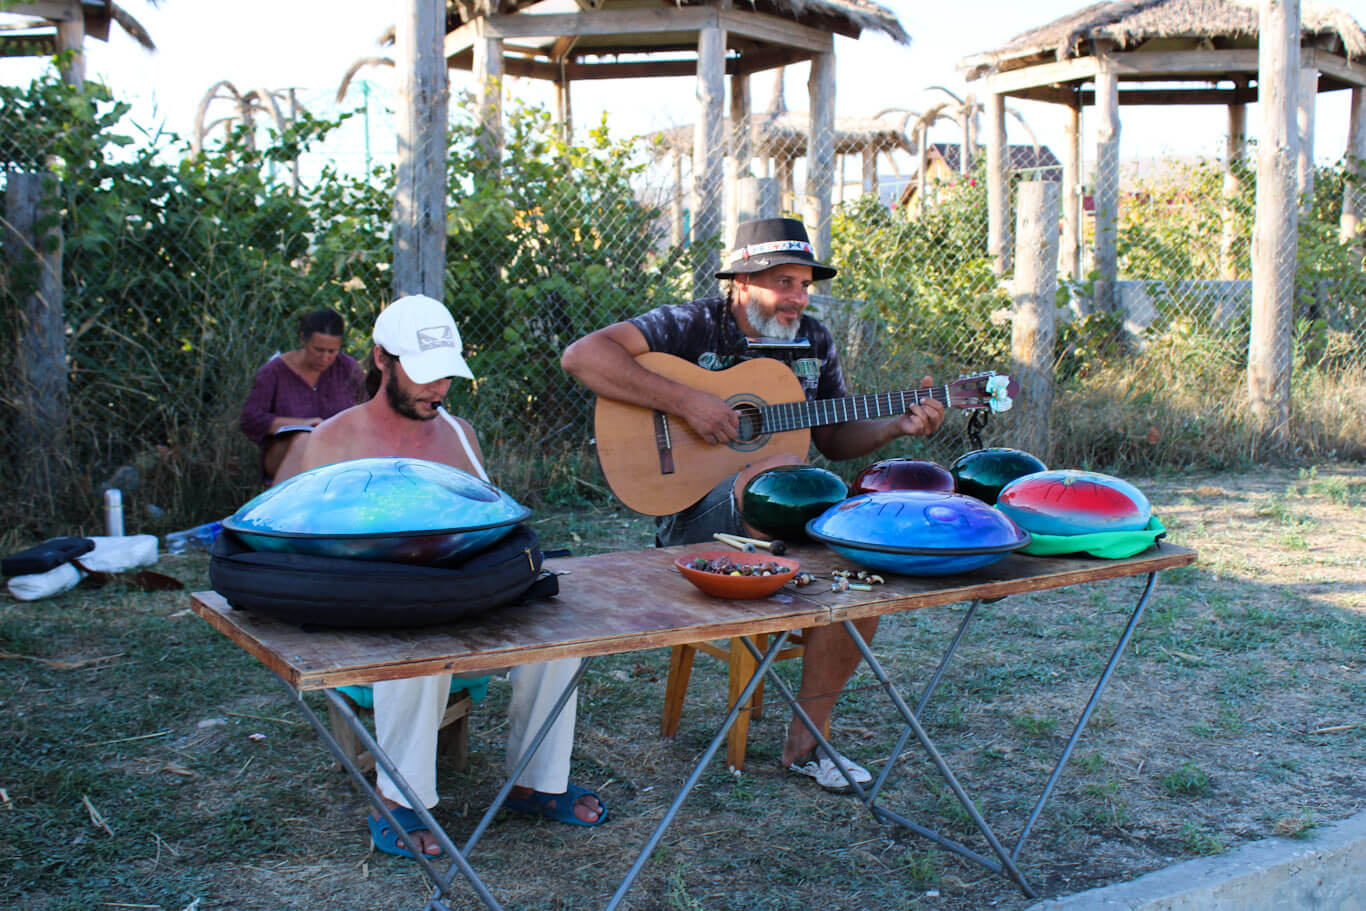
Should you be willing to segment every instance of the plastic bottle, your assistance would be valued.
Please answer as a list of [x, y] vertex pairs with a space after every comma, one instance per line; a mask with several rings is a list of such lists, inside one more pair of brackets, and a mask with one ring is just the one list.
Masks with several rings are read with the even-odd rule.
[[214, 521], [190, 529], [169, 533], [165, 537], [165, 547], [167, 552], [171, 554], [185, 553], [190, 551], [207, 549], [212, 543], [222, 529], [222, 522]]
[[105, 535], [111, 537], [120, 537], [124, 535], [124, 517], [121, 490], [112, 487], [104, 492], [104, 505]]

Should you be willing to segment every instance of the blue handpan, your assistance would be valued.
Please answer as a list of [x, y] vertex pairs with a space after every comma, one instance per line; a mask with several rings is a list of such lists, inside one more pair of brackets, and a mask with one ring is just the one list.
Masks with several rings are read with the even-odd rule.
[[900, 490], [861, 494], [834, 506], [807, 524], [807, 534], [856, 563], [869, 568], [910, 575], [947, 575], [983, 567], [1028, 544], [1031, 536], [1003, 514], [972, 496], [934, 491]]
[[474, 552], [498, 541], [532, 513], [496, 487], [464, 471], [437, 462], [408, 458], [369, 458], [330, 464], [299, 474], [267, 489], [223, 522], [223, 527], [237, 534], [247, 546], [260, 551], [290, 552], [325, 556], [413, 563], [430, 563]]

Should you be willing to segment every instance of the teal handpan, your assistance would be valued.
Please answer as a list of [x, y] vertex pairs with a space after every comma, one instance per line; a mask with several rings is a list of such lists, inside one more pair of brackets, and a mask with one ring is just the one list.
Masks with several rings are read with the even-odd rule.
[[1044, 463], [1032, 454], [1019, 450], [1007, 448], [986, 448], [966, 453], [949, 466], [949, 470], [954, 478], [957, 492], [974, 497], [990, 505], [995, 503], [1000, 492], [1005, 485], [1022, 476], [1046, 470]]
[[336, 463], [307, 471], [267, 489], [223, 522], [223, 527], [237, 534], [247, 546], [256, 550], [411, 563], [431, 563], [473, 552], [496, 542], [532, 513], [498, 488], [466, 472], [441, 463], [411, 458], [369, 458]]
[[775, 538], [798, 540], [805, 536], [806, 521], [819, 515], [832, 505], [846, 498], [848, 492], [845, 482], [837, 475], [827, 470], [807, 465], [787, 465], [768, 469], [754, 476], [745, 487], [743, 494], [742, 518], [751, 526]]

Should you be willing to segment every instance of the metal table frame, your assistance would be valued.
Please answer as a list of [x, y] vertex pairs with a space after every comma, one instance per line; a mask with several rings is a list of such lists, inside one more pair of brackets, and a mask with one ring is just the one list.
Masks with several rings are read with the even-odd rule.
[[[1158, 570], [1195, 562], [1195, 552], [1165, 544], [1160, 552], [1129, 561], [1050, 560], [1034, 564], [1016, 562], [976, 579], [934, 580], [895, 578], [884, 593], [798, 593], [767, 609], [762, 602], [723, 602], [696, 593], [671, 567], [674, 548], [580, 558], [569, 564], [600, 559], [595, 571], [617, 558], [632, 568], [630, 595], [638, 602], [642, 559], [667, 560], [671, 570], [653, 581], [681, 610], [705, 608], [705, 618], [650, 627], [650, 636], [624, 631], [567, 642], [548, 640], [512, 650], [526, 660], [509, 660], [507, 652], [440, 654], [366, 665], [356, 656], [310, 667], [304, 657], [289, 652], [288, 644], [303, 641], [298, 633], [282, 634], [283, 624], [238, 618], [215, 592], [194, 595], [195, 611], [272, 669], [298, 708], [378, 812], [399, 832], [403, 831], [371, 783], [303, 698], [305, 690], [320, 689], [383, 768], [445, 851], [445, 858], [426, 858], [403, 836], [433, 890], [426, 911], [446, 911], [459, 874], [489, 910], [502, 908], [468, 859], [595, 657], [728, 635], [742, 640], [759, 665], [605, 907], [613, 911], [623, 900], [762, 680], [769, 679], [830, 756], [836, 752], [772, 666], [791, 629], [838, 622], [845, 627], [902, 723], [902, 730], [880, 773], [868, 787], [861, 787], [840, 769], [875, 818], [909, 830], [1016, 884], [1027, 897], [1037, 895], [1016, 862], [1136, 628], [1152, 592]], [[1005, 847], [984, 818], [919, 721], [982, 604], [1005, 596], [1143, 574], [1147, 582], [1057, 762], [1012, 848]], [[582, 658], [581, 666], [463, 847], [459, 848], [421, 803], [354, 712], [331, 687], [450, 670], [465, 672], [572, 655]], [[970, 604], [912, 710], [853, 623], [856, 619], [951, 603]], [[912, 735], [989, 844], [994, 860], [879, 803], [879, 796]], [[616, 609], [616, 605], [600, 603], [604, 591], [584, 591], [574, 604], [588, 614]], [[839, 560], [825, 550], [797, 551], [797, 556], [818, 572]], [[767, 649], [761, 652], [751, 636], [769, 634]], [[432, 861], [451, 861], [443, 871]], [[571, 587], [562, 584], [561, 600]], [[623, 611], [623, 622], [636, 616]]]

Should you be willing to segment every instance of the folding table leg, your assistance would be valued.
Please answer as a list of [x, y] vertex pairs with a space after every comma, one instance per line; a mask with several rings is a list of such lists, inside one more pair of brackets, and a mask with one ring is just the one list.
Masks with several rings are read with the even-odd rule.
[[747, 708], [755, 690], [786, 642], [788, 632], [777, 633], [766, 651], [760, 656], [749, 637], [742, 638], [759, 661], [753, 676], [734, 702], [713, 739], [696, 763], [693, 770], [623, 879], [606, 907], [606, 911], [617, 908], [653, 852], [689, 794], [700, 778], [705, 768], [716, 754], [742, 709]]
[[876, 815], [904, 826], [930, 838], [950, 850], [1013, 880], [1026, 896], [1031, 898], [1037, 895], [977, 808], [920, 723], [915, 712], [911, 711], [852, 622], [843, 621], [846, 631], [903, 719], [913, 732], [928, 756], [1001, 862], [999, 867], [961, 844], [916, 825], [898, 814], [867, 801], [870, 810]]
[[1051, 795], [1071, 754], [1088, 722], [1138, 624], [1155, 585], [1156, 572], [1149, 574], [1143, 591], [1123, 631], [1074, 728], [1064, 749], [1031, 812], [1011, 854], [1012, 859], [1018, 856], [1035, 823]]
[[[378, 766], [388, 774], [420, 820], [424, 823], [453, 862], [452, 870], [457, 870], [464, 875], [484, 905], [492, 911], [502, 911], [500, 905], [454, 845], [447, 834], [426, 809], [401, 774], [355, 714], [337, 693], [327, 689], [324, 693], [330, 704], [374, 757]], [[375, 808], [401, 838], [435, 889], [432, 906], [440, 907], [437, 899], [449, 893], [449, 881], [437, 871], [430, 858], [419, 851], [418, 846], [398, 822], [364, 772], [359, 769], [352, 756], [342, 749], [326, 725], [308, 706], [299, 691], [277, 674], [279, 680], [305, 718], [311, 723], [328, 749], [347, 771]]]

